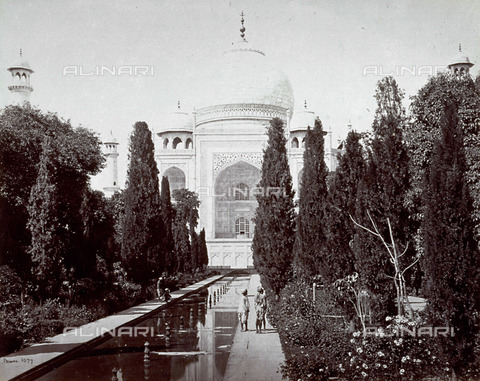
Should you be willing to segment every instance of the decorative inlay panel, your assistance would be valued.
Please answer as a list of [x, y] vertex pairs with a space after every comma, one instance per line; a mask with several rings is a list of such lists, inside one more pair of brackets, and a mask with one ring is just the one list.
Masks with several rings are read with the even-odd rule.
[[252, 152], [250, 153], [213, 153], [213, 171], [215, 176], [224, 168], [233, 163], [240, 161], [244, 161], [251, 164], [261, 168], [263, 153], [257, 152]]

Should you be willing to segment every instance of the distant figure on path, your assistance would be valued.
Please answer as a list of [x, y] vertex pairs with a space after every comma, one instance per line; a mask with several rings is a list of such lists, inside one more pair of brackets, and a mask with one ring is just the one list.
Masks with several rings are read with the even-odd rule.
[[250, 308], [250, 306], [249, 301], [247, 296], [248, 292], [246, 288], [242, 293], [240, 300], [238, 312], [241, 325], [241, 332], [248, 331], [248, 328], [247, 323], [248, 321], [248, 315]]
[[164, 292], [164, 294], [163, 298], [165, 302], [169, 302], [171, 299], [170, 289], [168, 288], [166, 288]]
[[266, 296], [263, 292], [263, 288], [261, 286], [257, 286], [257, 293], [255, 297], [255, 301], [256, 321], [256, 333], [262, 333], [262, 324], [264, 324], [264, 329], [265, 327], [265, 317], [267, 306], [266, 300]]

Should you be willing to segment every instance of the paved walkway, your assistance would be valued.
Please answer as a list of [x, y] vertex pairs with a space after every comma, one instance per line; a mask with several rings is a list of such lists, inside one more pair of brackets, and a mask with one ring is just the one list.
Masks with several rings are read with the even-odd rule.
[[285, 359], [281, 346], [280, 338], [276, 330], [267, 322], [267, 329], [265, 333], [260, 334], [256, 334], [255, 327], [254, 297], [256, 293], [257, 286], [260, 286], [260, 278], [258, 274], [253, 274], [248, 285], [248, 293], [251, 309], [248, 321], [248, 332], [241, 332], [240, 323], [237, 329], [227, 365], [225, 376], [225, 381], [258, 381], [281, 380], [280, 366], [284, 363]]
[[[46, 339], [43, 343], [36, 344], [14, 353], [0, 358], [0, 381], [9, 380], [19, 376], [19, 379], [34, 379], [34, 377], [27, 376], [27, 372], [38, 366], [43, 366], [48, 367], [53, 362], [59, 360], [61, 356], [69, 356], [73, 358], [78, 351], [82, 350], [87, 346], [94, 346], [99, 344], [106, 332], [117, 329], [124, 325], [130, 324], [138, 319], [143, 319], [146, 314], [152, 313], [165, 303], [154, 300], [139, 305], [118, 313], [82, 326], [77, 329]], [[199, 289], [207, 285], [215, 282], [224, 276], [218, 275], [171, 293], [173, 300], [194, 293]]]

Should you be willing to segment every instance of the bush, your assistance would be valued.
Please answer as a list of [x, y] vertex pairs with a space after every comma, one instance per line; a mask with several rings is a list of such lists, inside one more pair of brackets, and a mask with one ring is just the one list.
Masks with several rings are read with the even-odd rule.
[[280, 299], [269, 303], [269, 320], [278, 327], [282, 344], [286, 357], [286, 364], [282, 367], [283, 377], [294, 380], [302, 380], [307, 379], [322, 380], [337, 376], [339, 372], [337, 359], [345, 357], [349, 347], [344, 326], [335, 319], [328, 316], [330, 306], [326, 303], [318, 302], [314, 305], [307, 285], [300, 283], [290, 283], [281, 292]]
[[0, 329], [4, 336], [4, 339], [16, 345], [5, 345], [2, 355], [18, 349], [23, 345], [39, 342], [45, 338], [51, 336], [61, 333], [65, 327], [74, 327], [82, 325], [94, 320], [97, 316], [93, 311], [84, 306], [72, 306], [68, 307], [59, 302], [58, 299], [49, 299], [40, 306], [32, 303], [23, 305], [19, 303], [12, 303], [3, 305], [0, 309]]

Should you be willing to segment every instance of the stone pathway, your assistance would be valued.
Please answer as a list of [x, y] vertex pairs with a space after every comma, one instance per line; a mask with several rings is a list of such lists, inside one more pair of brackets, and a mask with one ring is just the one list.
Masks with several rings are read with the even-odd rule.
[[257, 287], [260, 285], [260, 278], [258, 274], [253, 274], [250, 278], [248, 289], [248, 293], [251, 309], [248, 321], [248, 332], [242, 332], [239, 323], [227, 365], [225, 376], [225, 381], [254, 381], [283, 380], [280, 371], [280, 366], [286, 361], [282, 350], [279, 336], [276, 330], [267, 322], [267, 328], [264, 334], [256, 334], [255, 325], [254, 299]]

